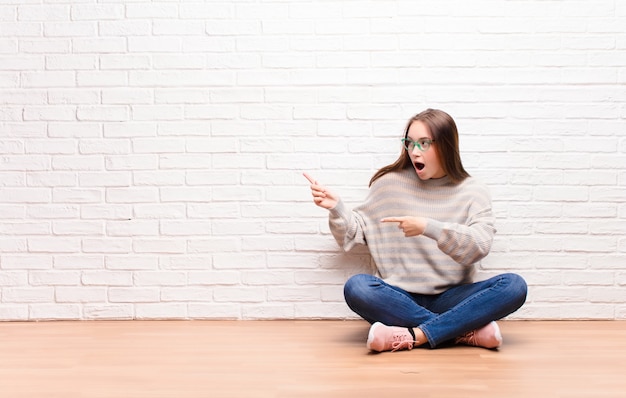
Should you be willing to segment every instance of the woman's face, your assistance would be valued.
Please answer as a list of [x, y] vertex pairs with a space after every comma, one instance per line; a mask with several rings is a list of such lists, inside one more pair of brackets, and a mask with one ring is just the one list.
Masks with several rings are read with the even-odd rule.
[[[411, 160], [418, 177], [422, 180], [434, 179], [444, 177], [446, 174], [441, 165], [438, 153], [433, 147], [437, 143], [433, 142], [427, 150], [422, 152], [416, 144], [412, 149], [412, 151], [408, 151]], [[432, 140], [433, 138], [427, 126], [422, 122], [418, 120], [411, 123], [408, 130], [407, 138], [413, 141], [418, 142], [423, 139], [427, 139]]]

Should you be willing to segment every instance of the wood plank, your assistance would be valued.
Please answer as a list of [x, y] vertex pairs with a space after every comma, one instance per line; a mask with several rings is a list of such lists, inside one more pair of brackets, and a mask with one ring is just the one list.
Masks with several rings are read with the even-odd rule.
[[505, 343], [498, 351], [459, 346], [436, 349], [417, 348], [410, 351], [375, 354], [367, 352], [365, 342], [369, 325], [363, 321], [71, 321], [67, 322], [18, 322], [0, 323], [0, 390], [3, 397], [322, 397], [363, 397], [390, 396], [395, 393], [420, 397], [449, 397], [494, 396], [519, 397], [625, 397], [626, 392], [626, 321], [500, 321]]

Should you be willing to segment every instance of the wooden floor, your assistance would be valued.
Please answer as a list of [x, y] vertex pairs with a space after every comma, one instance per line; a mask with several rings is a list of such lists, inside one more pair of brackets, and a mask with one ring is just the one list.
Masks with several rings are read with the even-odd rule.
[[73, 322], [0, 323], [0, 397], [177, 397], [456, 397], [626, 397], [626, 322], [616, 321], [508, 321], [500, 322], [505, 344], [497, 351], [459, 346], [433, 350], [424, 348], [392, 353], [372, 354], [365, 348], [368, 326], [364, 321], [77, 321]]

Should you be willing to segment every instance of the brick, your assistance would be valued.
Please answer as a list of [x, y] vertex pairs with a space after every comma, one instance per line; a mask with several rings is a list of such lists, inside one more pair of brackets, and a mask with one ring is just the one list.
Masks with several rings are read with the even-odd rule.
[[[15, 236], [24, 235], [46, 235], [50, 228], [48, 223], [26, 222], [16, 220], [23, 217], [23, 214], [13, 213], [5, 218], [11, 222], [7, 222], [2, 226], [0, 228], [0, 234], [3, 235]], [[19, 251], [26, 251], [26, 240], [21, 238], [5, 238], [1, 242], [8, 250]], [[11, 206], [2, 208], [3, 211], [10, 212], [13, 208]], [[22, 208], [17, 208], [19, 211], [23, 212]]]
[[80, 121], [90, 121], [113, 122], [122, 122], [130, 119], [128, 107], [122, 106], [114, 106], [116, 105], [106, 106], [79, 106], [76, 112], [76, 118]]
[[179, 106], [169, 105], [137, 105], [132, 107], [132, 119], [138, 121], [143, 121], [180, 120], [183, 118], [183, 108]]
[[192, 186], [194, 187], [176, 188], [170, 188], [168, 187], [160, 189], [161, 202], [178, 202], [182, 201], [189, 202], [205, 202], [212, 197], [212, 189], [204, 186]]
[[213, 292], [209, 289], [205, 288], [185, 287], [168, 287], [161, 290], [161, 300], [164, 302], [208, 302], [212, 301]]
[[[182, 19], [212, 19], [206, 23], [208, 24], [219, 21], [223, 19], [227, 21], [232, 20], [235, 15], [235, 3], [197, 3], [181, 3], [179, 7], [179, 12]], [[215, 21], [211, 20], [215, 18]]]
[[78, 180], [79, 185], [85, 187], [125, 187], [130, 185], [130, 174], [123, 172], [113, 172], [108, 172], [110, 173], [90, 172], [80, 173]]
[[115, 89], [106, 89], [102, 91], [102, 103], [105, 104], [150, 104], [153, 100], [153, 95], [151, 90], [145, 89], [121, 89], [117, 88]]
[[242, 250], [247, 251], [258, 251], [262, 250], [273, 251], [290, 251], [294, 249], [293, 238], [289, 237], [270, 236], [264, 237], [244, 237], [242, 239]]
[[71, 6], [71, 14], [72, 20], [93, 20], [97, 21], [108, 20], [118, 20], [123, 18], [125, 9], [122, 4], [79, 4]]
[[81, 316], [80, 306], [73, 304], [32, 304], [29, 309], [30, 313], [29, 320], [79, 320]]
[[266, 263], [265, 255], [254, 253], [219, 253], [213, 255], [213, 268], [220, 270], [231, 270], [264, 268]]
[[279, 287], [281, 286], [274, 287], [270, 286], [268, 289], [267, 298], [269, 302], [283, 301], [288, 302], [301, 302], [320, 301], [320, 287], [311, 287], [301, 286], [290, 288], [292, 287]]
[[212, 237], [204, 239], [198, 238], [189, 240], [188, 248], [191, 253], [212, 253], [219, 252], [223, 253], [232, 252], [241, 252], [241, 239], [238, 237]]
[[[201, 270], [210, 269], [212, 265], [212, 260], [211, 256], [205, 256], [192, 254], [190, 255], [183, 255], [161, 256], [159, 258], [159, 264], [162, 269], [171, 269], [194, 270]], [[194, 284], [190, 272], [189, 277], [190, 284]], [[203, 281], [201, 279], [199, 283]]]
[[358, 319], [357, 315], [349, 309], [345, 303], [325, 302], [327, 303], [295, 303], [295, 317], [305, 319]]
[[92, 256], [85, 254], [78, 255], [54, 255], [54, 269], [88, 270], [103, 269], [104, 267], [104, 257], [97, 255]]
[[102, 20], [98, 22], [98, 28], [101, 34], [105, 36], [140, 36], [149, 35], [151, 32], [151, 26], [149, 21], [123, 20], [121, 19], [116, 21]]
[[148, 6], [143, 3], [138, 3], [134, 4], [127, 4], [125, 7], [126, 17], [130, 19], [140, 19], [163, 18], [170, 18], [174, 15], [178, 15], [178, 6], [174, 4], [162, 3], [155, 3]]
[[112, 238], [108, 239], [102, 238], [97, 239], [95, 238], [85, 238], [82, 242], [82, 251], [86, 253], [96, 253], [121, 254], [130, 253], [131, 249], [131, 240], [122, 238]]
[[158, 257], [144, 256], [131, 258], [127, 256], [118, 256], [110, 255], [106, 257], [105, 264], [105, 269], [110, 270], [130, 271], [139, 270], [156, 270], [158, 267]]
[[172, 204], [171, 205], [165, 204], [147, 204], [145, 205], [138, 205], [134, 206], [134, 214], [137, 219], [179, 219], [184, 218], [185, 213], [185, 209], [184, 205]]
[[200, 235], [207, 235], [211, 233], [212, 227], [212, 223], [209, 221], [196, 221], [198, 220], [184, 222], [172, 220], [165, 220], [160, 223], [160, 227], [159, 229], [162, 236], [177, 236]]
[[218, 236], [222, 236], [233, 235], [237, 236], [248, 235], [261, 235], [264, 231], [264, 225], [262, 221], [252, 220], [253, 221], [243, 220], [229, 220], [227, 221], [217, 220], [212, 222], [212, 227], [213, 235]]
[[[0, 73], [0, 87], [7, 87], [11, 88], [19, 86], [19, 80], [20, 78], [18, 73], [9, 73]], [[19, 109], [15, 107], [13, 109], [9, 109], [3, 110], [2, 114], [0, 114], [1, 120], [19, 120]]]
[[2, 294], [3, 303], [51, 303], [54, 299], [54, 288], [50, 286], [45, 286], [43, 287], [7, 287], [3, 288]]
[[209, 286], [214, 285], [236, 285], [241, 282], [240, 273], [236, 271], [190, 271], [188, 274], [188, 281], [189, 285], [205, 285]]
[[133, 283], [133, 276], [131, 272], [127, 271], [83, 271], [80, 277], [80, 280], [83, 285], [90, 286], [90, 285], [97, 286], [131, 286]]
[[108, 221], [106, 225], [106, 235], [114, 237], [156, 236], [159, 236], [159, 225], [158, 221], [148, 220], [130, 220], [126, 221]]
[[161, 54], [163, 55], [154, 56], [152, 62], [154, 69], [203, 69], [206, 63], [206, 57], [200, 54], [196, 55], [188, 54], [181, 55], [177, 54]]
[[154, 304], [136, 304], [135, 307], [136, 319], [187, 319], [188, 317], [186, 304], [172, 303], [156, 303]]
[[208, 218], [212, 219], [227, 218], [237, 218], [240, 213], [238, 204], [228, 203], [220, 203], [202, 204], [192, 203], [188, 204], [188, 214], [189, 218]]
[[238, 303], [216, 303], [218, 304], [210, 303], [190, 303], [188, 306], [188, 312], [190, 317], [196, 319], [226, 320], [241, 319], [241, 305]]
[[[25, 285], [29, 280], [37, 284], [38, 278], [36, 272], [16, 271], [0, 271], [0, 286], [16, 286]], [[45, 271], [43, 271], [42, 274], [50, 274]], [[61, 274], [60, 277], [64, 277]]]
[[263, 287], [216, 287], [213, 294], [215, 302], [238, 303], [253, 303], [264, 302], [266, 298], [266, 289]]
[[153, 22], [152, 33], [155, 35], [174, 35], [178, 36], [185, 35], [199, 35], [205, 33], [205, 25], [203, 21], [174, 20], [167, 19], [169, 20], [156, 20]]
[[[100, 95], [99, 91], [95, 89], [73, 88], [60, 88], [58, 89], [54, 89], [48, 90], [48, 102], [51, 104], [61, 105], [72, 104], [76, 105], [81, 104], [94, 105], [100, 103]], [[84, 123], [83, 126], [84, 136], [88, 136], [92, 126], [88, 123]], [[51, 127], [57, 125], [54, 123], [49, 123]], [[76, 126], [65, 126], [70, 129]], [[52, 130], [50, 134], [54, 134]]]
[[55, 300], [59, 303], [81, 303], [104, 302], [106, 301], [107, 289], [103, 287], [64, 287], [60, 286], [55, 289]]
[[85, 319], [92, 320], [128, 320], [133, 319], [134, 315], [133, 305], [98, 304], [85, 304], [83, 307], [83, 315]]
[[241, 315], [242, 319], [247, 320], [263, 320], [286, 319], [294, 319], [295, 315], [294, 304], [282, 303], [277, 304], [271, 303], [264, 303], [260, 305], [248, 304], [242, 304]]
[[79, 238], [67, 238], [53, 237], [47, 238], [42, 237], [38, 238], [28, 238], [28, 248], [30, 253], [74, 253], [80, 251], [81, 247]]
[[18, 17], [18, 21], [66, 21], [70, 20], [70, 7], [66, 5], [22, 5], [17, 7]]
[[77, 118], [77, 111], [75, 107], [71, 106], [52, 106], [28, 106], [24, 108], [23, 117], [25, 121], [53, 121], [57, 122], [62, 121], [75, 121]]
[[287, 271], [266, 271], [268, 270], [258, 271], [251, 270], [242, 272], [241, 278], [241, 282], [246, 285], [262, 286], [281, 285], [286, 285], [293, 284], [294, 280], [293, 272]]
[[29, 320], [29, 305], [11, 305], [2, 303], [4, 304], [0, 308], [0, 319], [19, 321], [25, 321]]
[[113, 287], [108, 289], [108, 300], [112, 303], [142, 303], [159, 302], [159, 289], [155, 288], [119, 287]]
[[127, 52], [127, 46], [125, 38], [112, 38], [102, 37], [100, 38], [77, 38], [72, 40], [72, 46], [73, 52], [80, 54], [87, 53], [108, 54], [123, 53]]
[[39, 90], [26, 92], [23, 90], [3, 90], [0, 94], [0, 103], [6, 105], [28, 104], [37, 105], [44, 105], [47, 101], [47, 96], [45, 91], [39, 91]]
[[186, 244], [185, 240], [178, 240], [170, 238], [166, 239], [156, 239], [138, 238], [134, 238], [133, 247], [134, 252], [139, 253], [171, 254], [180, 254], [186, 252]]
[[80, 203], [85, 204], [94, 203], [98, 203], [102, 201], [102, 193], [100, 189], [86, 189], [64, 188], [57, 188], [54, 192], [54, 201], [61, 203]]
[[150, 55], [124, 54], [99, 54], [100, 68], [103, 70], [111, 70], [120, 69], [124, 70], [143, 69], [149, 69], [151, 62]]
[[[43, 28], [41, 23], [31, 22], [15, 22], [3, 22], [2, 26], [0, 26], [0, 32], [3, 36], [28, 37], [38, 37], [42, 35]], [[23, 3], [18, 0], [11, 0], [20, 3]], [[6, 5], [6, 2], [2, 3]]]
[[98, 29], [98, 25], [94, 22], [79, 22], [73, 21], [71, 22], [44, 22], [43, 26], [44, 36], [49, 37], [83, 37], [96, 36]]

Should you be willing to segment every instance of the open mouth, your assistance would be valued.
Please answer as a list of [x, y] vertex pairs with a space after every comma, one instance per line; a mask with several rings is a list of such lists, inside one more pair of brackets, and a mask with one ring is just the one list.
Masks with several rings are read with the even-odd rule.
[[415, 165], [416, 169], [422, 171], [420, 170], [424, 169], [425, 165], [423, 163], [419, 162], [415, 162]]

